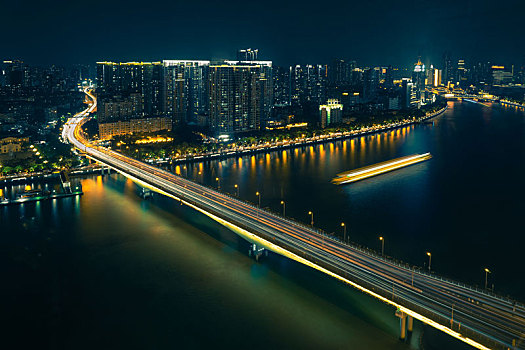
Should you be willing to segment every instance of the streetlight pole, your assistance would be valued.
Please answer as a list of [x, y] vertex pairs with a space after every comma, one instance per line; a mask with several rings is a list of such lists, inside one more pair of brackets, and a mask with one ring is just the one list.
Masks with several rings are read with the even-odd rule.
[[216, 180], [218, 184], [218, 189], [219, 191], [221, 187], [220, 186], [220, 180], [217, 176], [216, 179]]
[[259, 193], [257, 190], [256, 195], [258, 198], [258, 208], [260, 208], [261, 204], [261, 200], [260, 191]]
[[344, 222], [342, 222], [341, 225], [342, 228], [343, 226], [343, 234], [344, 238], [343, 240], [346, 244], [346, 226]]
[[432, 256], [430, 252], [428, 252], [426, 253], [429, 258], [429, 262], [428, 269], [430, 273], [431, 270], [431, 256]]
[[236, 183], [234, 186], [236, 189], [237, 197], [239, 197], [239, 187]]
[[379, 239], [381, 242], [382, 246], [381, 255], [384, 256], [384, 239], [381, 235], [379, 238]]
[[311, 211], [309, 211], [308, 214], [311, 215], [311, 225], [313, 228], [314, 223], [313, 212]]
[[487, 289], [488, 281], [488, 274], [492, 272], [487, 268], [484, 269], [485, 273], [485, 289]]
[[282, 199], [280, 203], [283, 207], [283, 217], [287, 216], [286, 215], [286, 205], [284, 201]]

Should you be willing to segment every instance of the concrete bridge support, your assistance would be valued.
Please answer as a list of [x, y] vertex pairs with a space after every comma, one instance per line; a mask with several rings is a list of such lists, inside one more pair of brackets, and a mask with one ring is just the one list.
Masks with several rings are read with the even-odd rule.
[[407, 320], [407, 328], [408, 332], [412, 332], [413, 330], [413, 317], [411, 316], [406, 316], [408, 317]]
[[141, 188], [140, 195], [143, 199], [147, 199], [148, 198], [153, 197], [153, 191], [147, 188]]
[[260, 256], [262, 256], [264, 253], [267, 257], [267, 252], [264, 247], [259, 246], [255, 243], [252, 243], [251, 247], [250, 245], [249, 255], [254, 257], [256, 261], [258, 261]]
[[407, 332], [406, 331], [407, 322], [406, 321], [407, 315], [403, 312], [398, 309], [395, 314], [396, 316], [400, 318], [400, 340], [404, 340], [403, 341], [406, 339]]

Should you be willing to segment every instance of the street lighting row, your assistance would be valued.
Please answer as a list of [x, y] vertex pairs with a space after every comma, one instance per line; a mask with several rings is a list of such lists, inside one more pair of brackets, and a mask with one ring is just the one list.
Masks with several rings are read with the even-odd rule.
[[[343, 228], [343, 242], [347, 242], [347, 226], [343, 221], [340, 226]], [[489, 288], [488, 287], [488, 274], [492, 272], [487, 268], [485, 268], [485, 289]], [[381, 256], [384, 256], [384, 246], [385, 240], [383, 236], [380, 236], [379, 239], [381, 242]], [[431, 252], [425, 252], [429, 259], [428, 263], [428, 267], [429, 273], [431, 270], [431, 262], [432, 256]], [[310, 224], [313, 228], [314, 224], [314, 216], [313, 211], [308, 211], [308, 215], [310, 215]], [[283, 209], [283, 217], [287, 216], [286, 215], [286, 202], [283, 200], [281, 200], [280, 203]], [[258, 207], [260, 210], [261, 204], [261, 194], [258, 190], [255, 194], [258, 198]], [[236, 190], [237, 195], [239, 198], [239, 187], [237, 183], [234, 186]], [[218, 183], [218, 188], [220, 191], [220, 180], [217, 176], [216, 180]]]
[[[485, 276], [485, 289], [488, 289], [488, 274], [491, 274], [491, 272], [488, 268], [484, 268]], [[431, 252], [426, 252], [426, 256], [427, 255], [429, 259], [428, 263], [428, 267], [429, 273], [431, 270], [431, 260], [432, 256]], [[384, 237], [380, 236], [379, 239], [381, 242], [382, 247], [381, 251], [381, 255], [384, 256], [384, 241], [385, 241]], [[344, 226], [344, 223], [342, 223], [341, 226]]]

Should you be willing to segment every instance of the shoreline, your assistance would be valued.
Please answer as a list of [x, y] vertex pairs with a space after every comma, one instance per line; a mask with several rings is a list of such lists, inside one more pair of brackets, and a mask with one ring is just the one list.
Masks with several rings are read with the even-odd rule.
[[[203, 161], [220, 160], [251, 154], [270, 152], [278, 150], [291, 149], [317, 144], [343, 140], [361, 136], [374, 134], [407, 126], [422, 122], [436, 117], [447, 111], [448, 105], [441, 109], [422, 118], [394, 124], [388, 126], [364, 128], [359, 130], [342, 132], [317, 136], [305, 139], [283, 143], [283, 141], [250, 149], [246, 149], [227, 151], [196, 156], [187, 156], [176, 159], [161, 160], [153, 161], [143, 161], [149, 164], [161, 165], [170, 164], [189, 164]], [[23, 176], [24, 175], [16, 175], [0, 178], [0, 184], [27, 183], [25, 182], [46, 179], [51, 179], [59, 176], [53, 172], [47, 173], [40, 173]], [[69, 173], [72, 177], [98, 173], [104, 173], [102, 167], [94, 167], [90, 169], [72, 168]]]
[[301, 139], [297, 141], [290, 141], [286, 143], [282, 141], [276, 143], [250, 149], [244, 149], [227, 151], [195, 156], [187, 156], [176, 159], [156, 160], [145, 160], [144, 162], [150, 164], [186, 164], [211, 160], [224, 159], [251, 154], [270, 152], [283, 149], [291, 149], [305, 146], [349, 139], [360, 136], [375, 134], [386, 131], [396, 129], [410, 125], [423, 122], [436, 117], [445, 112], [449, 108], [446, 106], [441, 109], [424, 117], [417, 119], [381, 127], [376, 127], [364, 128], [359, 130], [342, 132], [317, 136], [306, 139]]

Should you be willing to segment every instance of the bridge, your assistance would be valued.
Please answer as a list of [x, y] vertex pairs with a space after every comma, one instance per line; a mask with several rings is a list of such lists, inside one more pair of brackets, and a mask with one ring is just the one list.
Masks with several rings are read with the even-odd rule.
[[71, 118], [64, 126], [62, 136], [89, 158], [117, 171], [143, 187], [170, 197], [221, 223], [251, 243], [251, 252], [257, 259], [266, 249], [299, 262], [333, 277], [392, 306], [400, 322], [400, 338], [404, 339], [412, 329], [414, 318], [479, 349], [525, 349], [525, 305], [496, 295], [486, 290], [474, 288], [430, 274], [403, 264], [398, 263], [366, 250], [345, 243], [335, 238], [324, 235], [321, 231], [270, 212], [161, 169], [128, 157], [106, 148], [91, 144], [84, 136], [81, 127], [88, 119], [89, 113], [96, 108], [96, 99], [87, 88], [86, 93], [94, 101], [90, 107]]

